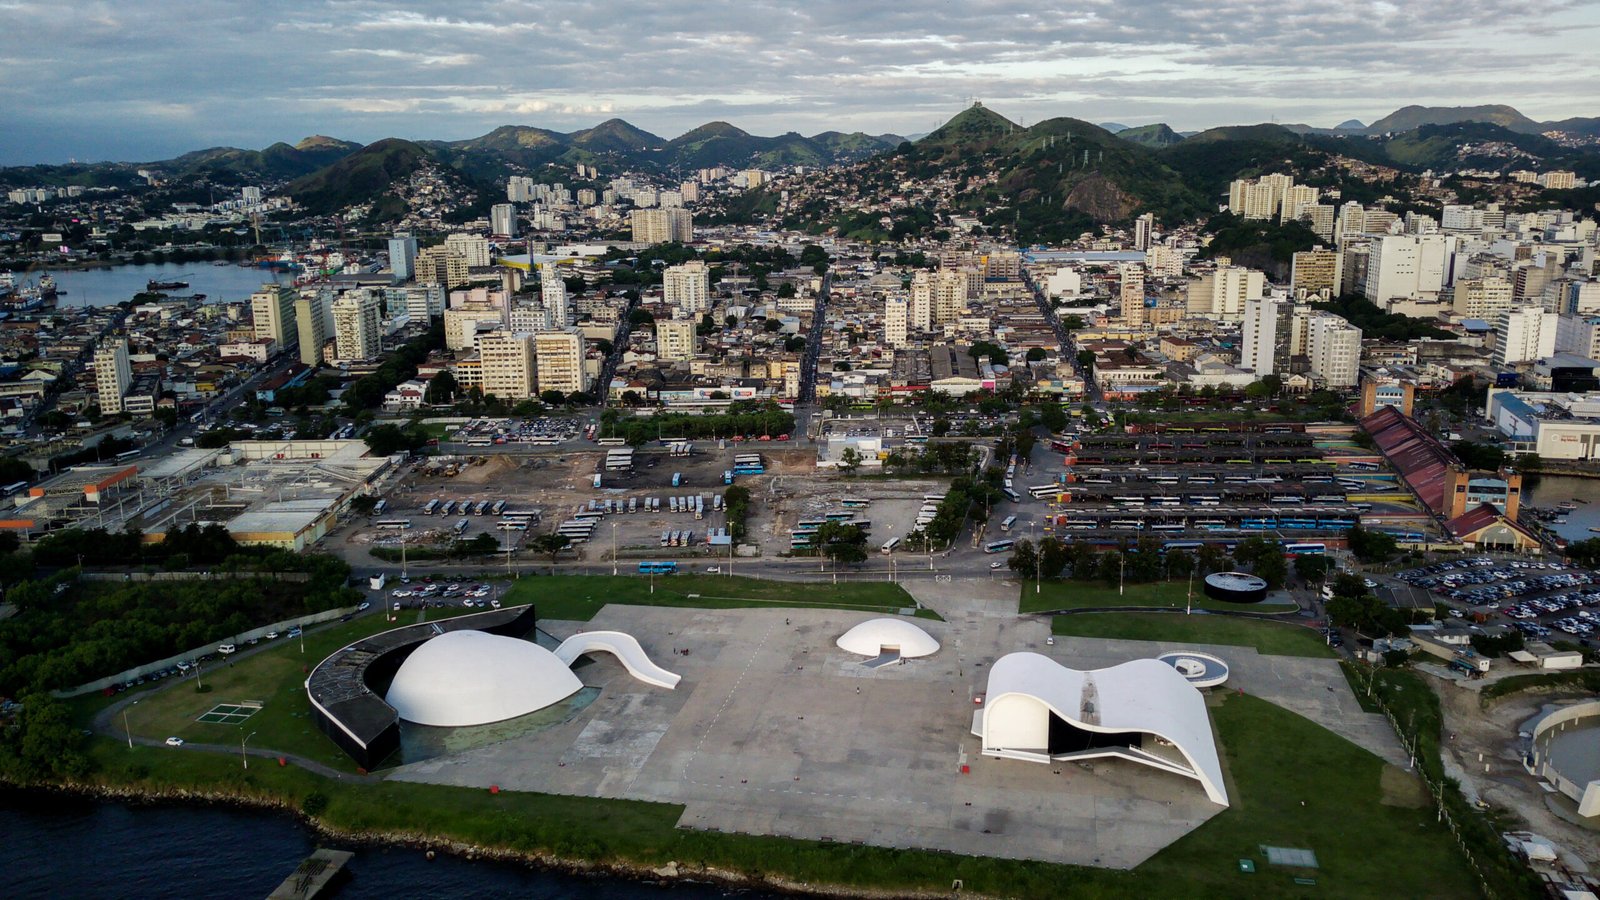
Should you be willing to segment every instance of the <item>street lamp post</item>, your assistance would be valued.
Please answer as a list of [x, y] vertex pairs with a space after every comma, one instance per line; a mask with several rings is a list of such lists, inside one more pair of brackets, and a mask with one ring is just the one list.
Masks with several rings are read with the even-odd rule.
[[241, 738], [241, 758], [244, 769], [248, 770], [248, 758], [246, 752], [246, 744], [249, 739], [255, 736], [259, 732], [252, 732], [248, 735]]
[[613, 521], [611, 527], [612, 534], [613, 568], [612, 574], [615, 578], [618, 574], [617, 545], [616, 541], [617, 527], [617, 522]]
[[1036, 583], [1036, 596], [1042, 592], [1042, 556], [1039, 543], [1035, 540], [1037, 521], [1034, 520], [1030, 522], [1030, 538], [1033, 542], [1035, 557]]
[[122, 713], [125, 729], [125, 733], [129, 749], [133, 749], [133, 743], [131, 737], [131, 731], [128, 721], [128, 709], [140, 701], [134, 700], [122, 709]]

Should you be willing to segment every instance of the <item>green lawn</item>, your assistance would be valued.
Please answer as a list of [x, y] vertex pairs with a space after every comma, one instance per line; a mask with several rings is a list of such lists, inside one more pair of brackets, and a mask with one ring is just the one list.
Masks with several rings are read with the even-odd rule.
[[[1184, 609], [1189, 592], [1188, 581], [1158, 582], [1127, 585], [1120, 595], [1117, 587], [1107, 586], [1102, 582], [1060, 581], [1043, 583], [1041, 592], [1036, 594], [1034, 582], [1024, 581], [1021, 587], [1020, 611], [1025, 613], [1084, 608], [1127, 607]], [[1298, 608], [1295, 604], [1284, 602], [1237, 604], [1214, 600], [1205, 596], [1200, 586], [1196, 585], [1193, 592], [1192, 608], [1229, 610], [1258, 613], [1292, 613]]]
[[1080, 613], [1053, 617], [1052, 632], [1058, 635], [1169, 642], [1227, 644], [1253, 647], [1263, 654], [1310, 657], [1333, 657], [1335, 653], [1317, 632], [1309, 628], [1267, 620], [1237, 618], [1212, 615], [1189, 615], [1162, 613]]
[[[351, 784], [326, 781], [302, 770], [255, 763], [245, 772], [236, 757], [141, 747], [132, 750], [107, 739], [96, 740], [93, 753], [105, 781], [154, 789], [225, 789], [315, 812], [330, 827], [355, 831], [429, 833], [445, 840], [608, 862], [659, 865], [669, 860], [797, 881], [898, 892], [944, 892], [956, 878], [971, 892], [1020, 898], [1199, 897], [1457, 898], [1478, 895], [1453, 844], [1429, 807], [1382, 806], [1381, 760], [1303, 718], [1252, 696], [1224, 696], [1212, 712], [1230, 776], [1230, 807], [1132, 872], [683, 829], [675, 827], [683, 807], [671, 804], [476, 790], [407, 783]], [[1312, 873], [1266, 866], [1260, 844], [1312, 849], [1322, 867]], [[1247, 876], [1236, 869], [1241, 857], [1255, 860], [1258, 872]], [[1316, 878], [1315, 889], [1292, 883], [1300, 875]]]
[[[191, 675], [178, 684], [151, 695], [127, 709], [127, 724], [135, 736], [160, 739], [175, 735], [189, 742], [237, 745], [241, 737], [254, 733], [250, 747], [295, 753], [344, 771], [355, 772], [355, 763], [314, 726], [303, 684], [307, 671], [336, 650], [361, 637], [403, 625], [476, 611], [463, 608], [428, 609], [425, 620], [418, 611], [403, 612], [399, 623], [389, 623], [381, 616], [370, 616], [307, 633], [302, 654], [300, 641], [280, 638], [274, 646], [230, 666], [218, 659], [204, 666], [200, 680], [211, 689], [203, 694], [194, 689], [195, 678]], [[261, 700], [264, 707], [244, 723], [236, 725], [199, 723], [196, 718], [216, 705]], [[123, 730], [120, 715], [115, 729]]]
[[[513, 585], [505, 601], [510, 604], [535, 603], [540, 618], [587, 621], [607, 603], [713, 609], [760, 607], [818, 607], [892, 612], [915, 605], [913, 600], [899, 585], [886, 582], [858, 582], [837, 584], [788, 582], [712, 575], [680, 574], [653, 578], [645, 576], [591, 576], [559, 575], [522, 578]], [[922, 610], [919, 615], [936, 617], [930, 610]]]

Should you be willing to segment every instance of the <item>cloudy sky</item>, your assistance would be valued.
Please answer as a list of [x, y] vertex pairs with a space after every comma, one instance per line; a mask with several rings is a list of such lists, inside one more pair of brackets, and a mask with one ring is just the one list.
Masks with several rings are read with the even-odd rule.
[[0, 164], [79, 159], [151, 160], [214, 144], [253, 147], [319, 133], [365, 142], [387, 136], [459, 140], [507, 123], [575, 130], [616, 115], [667, 138], [716, 118], [762, 134], [833, 129], [907, 133], [928, 131], [975, 99], [1025, 123], [1060, 115], [1133, 125], [1164, 121], [1180, 130], [1272, 120], [1330, 126], [1352, 117], [1369, 122], [1402, 105], [1510, 104], [1536, 119], [1600, 115], [1600, 4], [1592, 0], [1456, 0], [1449, 4], [1355, 0], [1074, 0], [1065, 4], [981, 0], [892, 3], [881, 0], [674, 0], [643, 2], [276, 0], [0, 0]]

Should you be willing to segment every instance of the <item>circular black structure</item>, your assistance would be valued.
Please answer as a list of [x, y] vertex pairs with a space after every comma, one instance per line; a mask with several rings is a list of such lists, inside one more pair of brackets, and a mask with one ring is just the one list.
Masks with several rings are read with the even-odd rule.
[[1204, 583], [1204, 592], [1207, 597], [1225, 602], [1245, 604], [1262, 602], [1267, 595], [1267, 582], [1256, 576], [1239, 572], [1221, 572], [1206, 576]]

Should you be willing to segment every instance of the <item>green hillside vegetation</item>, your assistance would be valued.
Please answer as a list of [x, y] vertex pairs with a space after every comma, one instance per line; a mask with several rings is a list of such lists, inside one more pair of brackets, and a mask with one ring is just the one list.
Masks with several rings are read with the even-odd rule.
[[[287, 187], [288, 193], [312, 215], [327, 215], [353, 205], [377, 201], [397, 183], [403, 181], [420, 169], [438, 161], [422, 146], [402, 139], [388, 138], [371, 144], [326, 167], [292, 181]], [[383, 213], [395, 211], [387, 206], [375, 211], [374, 219], [384, 218]]]
[[1299, 222], [1291, 222], [1280, 225], [1272, 221], [1242, 219], [1230, 213], [1220, 213], [1206, 223], [1205, 230], [1213, 235], [1211, 242], [1201, 249], [1199, 256], [1203, 258], [1228, 257], [1237, 264], [1268, 271], [1275, 280], [1285, 280], [1290, 272], [1293, 253], [1310, 249], [1322, 242], [1307, 226]]
[[1329, 302], [1313, 303], [1314, 308], [1334, 312], [1362, 330], [1363, 337], [1405, 342], [1423, 338], [1451, 338], [1451, 334], [1431, 325], [1425, 320], [1386, 312], [1365, 298], [1347, 295]]
[[1184, 139], [1187, 143], [1202, 143], [1228, 141], [1252, 141], [1266, 143], [1299, 144], [1302, 136], [1281, 125], [1264, 123], [1256, 125], [1224, 126], [1205, 130]]
[[1427, 125], [1449, 125], [1459, 123], [1487, 123], [1525, 134], [1538, 134], [1545, 130], [1544, 126], [1528, 118], [1512, 107], [1504, 105], [1490, 105], [1459, 107], [1428, 107], [1410, 104], [1368, 125], [1367, 133], [1375, 135], [1413, 130]]
[[1048, 119], [1024, 130], [986, 108], [974, 105], [922, 139], [891, 154], [914, 177], [929, 177], [942, 170], [959, 178], [972, 179], [994, 172], [996, 184], [965, 192], [957, 198], [960, 206], [995, 226], [1014, 226], [1022, 242], [1053, 241], [1075, 237], [1096, 223], [1123, 222], [1149, 210], [1166, 222], [1194, 218], [1205, 208], [1205, 200], [1149, 150], [1084, 121], [1067, 118]]
[[1470, 155], [1464, 158], [1457, 152], [1465, 145], [1498, 142], [1508, 143], [1542, 158], [1559, 158], [1568, 154], [1566, 150], [1543, 136], [1517, 133], [1496, 124], [1472, 122], [1461, 122], [1441, 125], [1424, 125], [1383, 142], [1385, 153], [1395, 164], [1415, 168], [1453, 167], [1465, 163], [1486, 168], [1520, 167], [1523, 163], [1498, 157]]
[[1158, 152], [1157, 158], [1179, 176], [1182, 182], [1206, 199], [1210, 210], [1214, 212], [1215, 204], [1224, 202], [1228, 184], [1236, 178], [1253, 177], [1280, 171], [1297, 172], [1318, 167], [1326, 161], [1327, 153], [1287, 130], [1257, 132], [1255, 127], [1242, 133], [1256, 136], [1228, 137], [1233, 129], [1217, 129], [1194, 136]]
[[1184, 139], [1164, 123], [1132, 127], [1115, 132], [1116, 136], [1120, 139], [1144, 146], [1153, 147], [1163, 147], [1178, 143]]
[[266, 180], [274, 181], [304, 176], [330, 165], [360, 149], [361, 145], [322, 136], [313, 136], [295, 145], [279, 142], [259, 151], [222, 147], [193, 152], [176, 158], [169, 163], [182, 177], [205, 177], [214, 182], [227, 183], [241, 183]]

